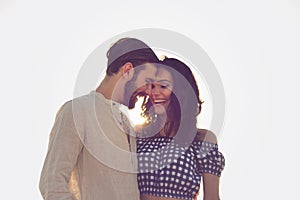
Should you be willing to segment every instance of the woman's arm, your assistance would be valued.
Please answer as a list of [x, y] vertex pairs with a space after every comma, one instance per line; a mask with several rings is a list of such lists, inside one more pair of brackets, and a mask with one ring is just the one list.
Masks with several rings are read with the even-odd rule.
[[204, 196], [204, 200], [220, 200], [219, 193], [219, 182], [220, 178], [218, 176], [208, 173], [203, 173], [203, 186]]
[[[202, 160], [201, 165], [203, 181], [203, 194], [204, 200], [220, 200], [219, 191], [220, 175], [222, 170], [224, 166], [224, 158], [222, 154], [215, 149], [210, 149], [206, 156], [205, 157], [200, 160]], [[214, 133], [208, 130], [202, 129], [198, 129], [198, 140], [207, 142], [211, 144], [217, 144], [217, 138]]]

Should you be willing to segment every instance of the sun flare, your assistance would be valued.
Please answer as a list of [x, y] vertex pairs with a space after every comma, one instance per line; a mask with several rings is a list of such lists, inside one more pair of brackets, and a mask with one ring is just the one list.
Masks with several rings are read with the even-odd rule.
[[143, 102], [143, 98], [145, 97], [138, 97], [137, 96], [138, 100], [135, 105], [135, 108], [128, 111], [128, 116], [133, 127], [137, 125], [142, 124], [146, 121], [146, 119], [140, 115], [142, 111], [141, 107]]

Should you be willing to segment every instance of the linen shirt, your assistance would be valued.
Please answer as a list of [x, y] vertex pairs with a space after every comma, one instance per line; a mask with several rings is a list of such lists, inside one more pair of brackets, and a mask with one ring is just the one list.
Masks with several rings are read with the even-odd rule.
[[135, 152], [136, 147], [132, 137], [128, 137], [124, 132], [122, 128], [124, 125], [118, 109], [120, 104], [107, 99], [100, 93], [93, 91], [89, 94], [75, 99], [64, 104], [58, 113], [53, 127], [51, 131], [47, 154], [41, 174], [39, 187], [42, 195], [45, 200], [56, 200], [60, 199], [69, 200], [102, 200], [112, 199], [123, 200], [139, 200], [139, 194], [136, 173], [136, 159], [132, 152]]

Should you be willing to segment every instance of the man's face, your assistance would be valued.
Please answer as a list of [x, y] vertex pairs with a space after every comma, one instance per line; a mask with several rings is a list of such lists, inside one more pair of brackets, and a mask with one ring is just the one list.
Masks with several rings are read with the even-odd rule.
[[140, 70], [137, 75], [135, 82], [134, 80], [135, 89], [136, 87], [135, 92], [138, 93], [145, 93], [149, 95], [149, 89], [151, 89], [151, 84], [155, 79], [157, 69], [156, 68], [154, 65], [155, 64], [146, 63], [144, 69]]
[[135, 77], [130, 81], [128, 81], [125, 87], [125, 93], [124, 95], [125, 103], [130, 109], [135, 107], [134, 106], [135, 102], [136, 103], [138, 95], [139, 96], [144, 96], [149, 95], [151, 88], [151, 84], [155, 79], [157, 69], [154, 64], [147, 63], [142, 66], [139, 66], [134, 68], [135, 72]]

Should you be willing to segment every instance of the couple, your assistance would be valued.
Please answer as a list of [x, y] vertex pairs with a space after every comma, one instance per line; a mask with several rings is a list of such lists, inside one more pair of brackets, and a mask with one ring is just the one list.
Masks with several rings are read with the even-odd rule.
[[[113, 44], [107, 53], [108, 63], [105, 77], [96, 90], [87, 95], [72, 100], [64, 104], [59, 111], [52, 129], [47, 154], [40, 178], [40, 190], [44, 200], [61, 199], [68, 200], [79, 199], [84, 200], [105, 199], [128, 200], [150, 200], [195, 199], [199, 190], [201, 178], [203, 179], [204, 189], [204, 199], [219, 199], [219, 178], [224, 165], [224, 158], [218, 150], [216, 138], [210, 131], [196, 128], [196, 116], [201, 112], [201, 104], [198, 87], [191, 71], [185, 64], [175, 58], [166, 58], [162, 61], [158, 60], [152, 49], [142, 41], [132, 38], [123, 38]], [[133, 130], [128, 124], [128, 119], [118, 109], [121, 104], [133, 109], [139, 95], [144, 97], [141, 114], [146, 120], [144, 124], [137, 127]]]

